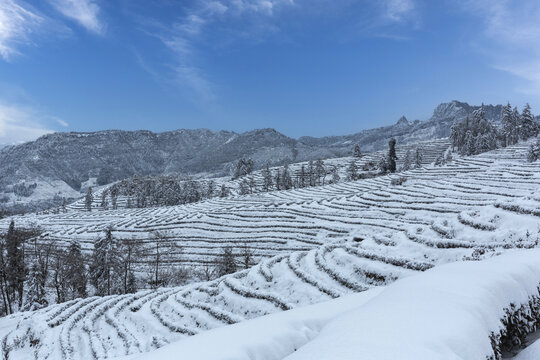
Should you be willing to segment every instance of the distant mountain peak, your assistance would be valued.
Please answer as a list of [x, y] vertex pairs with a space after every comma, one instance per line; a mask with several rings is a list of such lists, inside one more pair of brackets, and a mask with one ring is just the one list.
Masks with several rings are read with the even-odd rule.
[[396, 125], [401, 126], [408, 126], [409, 124], [409, 123], [408, 119], [404, 116], [403, 116], [397, 121]]

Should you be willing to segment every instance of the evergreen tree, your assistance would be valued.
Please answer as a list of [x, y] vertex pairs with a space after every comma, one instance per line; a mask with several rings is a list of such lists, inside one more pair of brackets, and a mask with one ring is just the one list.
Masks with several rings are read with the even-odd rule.
[[530, 162], [534, 162], [540, 159], [540, 139], [536, 139], [538, 140], [533, 144], [531, 144], [528, 150], [527, 159]]
[[249, 174], [253, 171], [254, 167], [254, 163], [252, 159], [248, 158], [248, 159], [241, 158], [237, 163], [235, 171], [233, 176], [233, 180], [238, 178]]
[[85, 207], [87, 211], [91, 211], [92, 207], [93, 197], [92, 191], [92, 187], [89, 187], [86, 194], [85, 199]]
[[377, 166], [381, 174], [386, 174], [389, 170], [388, 157], [389, 156], [385, 157], [380, 158], [380, 159]]
[[207, 184], [206, 197], [209, 198], [213, 197], [215, 192], [215, 182], [214, 180], [210, 180]]
[[309, 186], [315, 186], [315, 173], [313, 161], [310, 160], [308, 164], [308, 170]]
[[289, 171], [288, 165], [286, 164], [283, 169], [283, 171], [281, 177], [281, 184], [283, 188], [283, 189], [288, 190], [292, 188], [292, 180]]
[[359, 145], [357, 144], [355, 144], [353, 152], [353, 157], [358, 158], [358, 159], [362, 157], [362, 156]]
[[276, 190], [281, 190], [281, 179], [279, 167], [277, 170], [276, 168], [275, 181]]
[[513, 133], [516, 126], [515, 121], [510, 103], [506, 103], [508, 104], [503, 107], [502, 114], [502, 128], [503, 134], [502, 138], [503, 146], [513, 145], [514, 143]]
[[339, 182], [340, 181], [340, 177], [338, 172], [338, 168], [335, 166], [333, 166], [331, 171], [332, 179], [332, 183], [335, 184]]
[[358, 171], [355, 159], [352, 159], [347, 168], [347, 178], [349, 181], [353, 181], [357, 179], [358, 177]]
[[108, 207], [107, 195], [107, 191], [103, 191], [101, 195], [101, 200], [100, 207], [103, 209], [107, 209]]
[[220, 198], [224, 198], [228, 196], [229, 196], [229, 190], [225, 184], [222, 184], [220, 190]]
[[249, 185], [249, 190], [250, 194], [252, 194], [256, 192], [256, 184], [253, 176], [250, 176], [249, 178], [248, 187]]
[[266, 164], [266, 166], [264, 170], [263, 171], [263, 191], [267, 192], [270, 191], [273, 185], [273, 183], [272, 176], [270, 171], [269, 164]]
[[78, 241], [71, 241], [67, 251], [65, 262], [66, 269], [65, 278], [67, 289], [67, 299], [84, 298], [87, 296], [87, 276], [80, 244]]
[[245, 178], [241, 180], [239, 186], [239, 193], [240, 195], [244, 195], [249, 194], [249, 185], [246, 179]]
[[519, 141], [521, 130], [521, 116], [518, 110], [515, 106], [512, 112], [513, 123], [515, 124], [514, 129], [512, 133], [512, 138], [513, 142], [511, 143], [515, 144]]
[[416, 148], [415, 152], [414, 161], [414, 167], [417, 168], [421, 167], [422, 166], [422, 162], [423, 158], [422, 153], [420, 148]]
[[231, 247], [229, 246], [224, 247], [218, 263], [217, 271], [218, 277], [224, 276], [225, 275], [234, 273], [237, 271], [237, 267], [236, 260]]
[[36, 262], [31, 265], [29, 274], [29, 278], [28, 291], [27, 297], [26, 304], [24, 308], [25, 311], [34, 310], [40, 309], [47, 306], [48, 302], [46, 299], [46, 291], [45, 287], [47, 275], [42, 266]]
[[395, 148], [396, 142], [395, 138], [391, 138], [389, 142], [389, 148], [387, 157], [388, 171], [392, 173], [396, 172], [396, 163], [397, 157]]
[[526, 140], [531, 137], [534, 137], [538, 135], [538, 125], [535, 120], [531, 112], [531, 106], [527, 103], [524, 108], [521, 115], [521, 120], [520, 135], [521, 139]]
[[11, 221], [6, 238], [6, 248], [7, 252], [6, 257], [7, 263], [6, 274], [12, 301], [17, 300], [19, 308], [21, 309], [23, 300], [24, 284], [27, 274], [27, 269], [25, 265], [23, 244], [24, 240], [22, 232], [16, 230], [14, 221]]
[[317, 185], [324, 185], [325, 178], [326, 174], [326, 171], [323, 160], [321, 159], [319, 159], [316, 161], [315, 168], [317, 180]]
[[409, 148], [406, 153], [404, 158], [402, 168], [401, 166], [401, 171], [406, 171], [412, 168], [412, 164], [413, 160], [411, 151]]
[[303, 188], [306, 186], [306, 181], [305, 183], [306, 177], [305, 165], [303, 164], [302, 163], [299, 175], [298, 187]]
[[113, 237], [111, 228], [108, 228], [105, 232], [105, 236], [97, 239], [94, 244], [94, 250], [92, 256], [92, 263], [90, 269], [90, 278], [93, 285], [96, 290], [96, 294], [100, 296], [109, 295], [118, 292], [118, 279], [121, 277], [119, 248], [117, 240]]

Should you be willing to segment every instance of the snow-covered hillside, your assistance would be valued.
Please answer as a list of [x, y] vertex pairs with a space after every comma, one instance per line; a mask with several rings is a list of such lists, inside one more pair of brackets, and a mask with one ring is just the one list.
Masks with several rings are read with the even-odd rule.
[[[533, 299], [538, 298], [538, 287], [540, 276], [539, 249], [516, 252], [480, 262], [462, 262], [445, 265], [397, 282], [391, 285], [297, 309], [267, 316], [226, 327], [213, 330], [175, 342], [158, 350], [132, 357], [137, 360], [169, 360], [178, 359], [178, 353], [191, 360], [222, 360], [226, 359], [245, 360], [335, 360], [376, 359], [380, 360], [457, 359], [485, 359], [495, 355], [495, 351], [500, 350], [490, 339], [498, 334], [508, 332], [502, 321], [507, 315], [507, 310], [516, 309], [523, 305], [535, 304], [531, 310], [536, 310], [538, 305]], [[538, 344], [518, 355], [517, 359], [538, 359]], [[522, 319], [525, 325], [530, 320]]]
[[[377, 165], [382, 157], [386, 157], [387, 149], [362, 155], [361, 159], [350, 157], [327, 159], [323, 161], [324, 175], [317, 186], [332, 183], [333, 171], [335, 171], [339, 177], [338, 183], [348, 181], [348, 168], [354, 160], [359, 174], [371, 176], [379, 172]], [[264, 186], [264, 170], [257, 170], [248, 175], [232, 180], [230, 176], [214, 178], [205, 177], [206, 174], [199, 174], [194, 181], [198, 183], [201, 189], [206, 189], [209, 182], [213, 181], [215, 190], [212, 197], [220, 197], [220, 187], [225, 186], [229, 194], [233, 196], [241, 194], [241, 182], [253, 182], [253, 193], [263, 192]], [[443, 138], [424, 142], [396, 146], [396, 151], [398, 158], [397, 163], [398, 167], [402, 166], [408, 151], [413, 157], [417, 149], [421, 155], [420, 164], [426, 166], [431, 164], [443, 155], [450, 146], [449, 138]], [[108, 185], [100, 188], [94, 188], [92, 209], [99, 211], [104, 210], [102, 205], [103, 199], [102, 192], [108, 190]], [[309, 168], [309, 162], [299, 162], [288, 165], [288, 170], [293, 181], [297, 179], [303, 166], [305, 173]], [[116, 200], [116, 208], [127, 208], [131, 199], [131, 207], [135, 207], [135, 196], [131, 197], [119, 195]], [[86, 210], [86, 200], [84, 197], [67, 206], [67, 210]], [[145, 177], [153, 180], [159, 184], [167, 184], [164, 178], [175, 178], [174, 176], [160, 177]], [[283, 171], [283, 167], [269, 167], [273, 179], [278, 171]], [[109, 208], [113, 202], [110, 192], [107, 192], [105, 198]], [[137, 178], [125, 181], [128, 187], [133, 187]], [[186, 181], [184, 177], [179, 176], [176, 181], [180, 184]], [[274, 184], [271, 190], [276, 189]], [[54, 212], [55, 208], [49, 211]]]
[[[209, 282], [193, 284], [182, 287], [100, 298], [94, 297], [53, 306], [31, 313], [23, 313], [1, 320], [3, 351], [18, 359], [89, 359], [119, 356], [151, 350], [176, 340], [215, 328], [268, 314], [312, 304], [383, 285], [441, 264], [469, 258], [478, 259], [516, 248], [535, 247], [538, 243], [540, 196], [540, 163], [526, 163], [526, 143], [468, 158], [457, 159], [447, 166], [421, 168], [395, 175], [299, 190], [275, 192], [211, 200], [190, 205], [165, 208], [133, 209], [88, 212], [72, 211], [64, 214], [17, 217], [16, 223], [38, 223], [45, 229], [43, 237], [60, 242], [78, 238], [89, 250], [92, 241], [108, 226], [115, 227], [115, 237], [147, 239], [152, 230], [168, 231], [170, 239], [185, 248], [178, 262], [202, 265], [226, 245], [239, 246], [248, 242], [259, 259], [265, 259], [253, 268]], [[392, 179], [406, 178], [402, 185], [392, 185]]]
[[[101, 236], [106, 228], [112, 227], [116, 238], [135, 239], [148, 244], [153, 231], [158, 230], [167, 234], [168, 239], [182, 247], [182, 255], [176, 258], [176, 263], [201, 265], [212, 262], [224, 246], [229, 245], [237, 249], [247, 244], [258, 259], [295, 251], [306, 251], [336, 239], [364, 239], [374, 236], [378, 244], [393, 244], [399, 239], [406, 239], [407, 244], [419, 244], [428, 248], [455, 247], [471, 247], [470, 242], [488, 241], [497, 245], [504, 241], [514, 246], [534, 240], [538, 229], [536, 219], [524, 217], [519, 212], [530, 211], [539, 205], [536, 199], [530, 195], [540, 185], [539, 164], [525, 162], [527, 143], [468, 158], [458, 159], [444, 167], [427, 167], [393, 175], [304, 189], [274, 192], [210, 200], [192, 204], [172, 207], [99, 211], [71, 211], [59, 214], [18, 216], [13, 218], [18, 225], [39, 224], [44, 230], [43, 241], [53, 241], [60, 246], [73, 239], [81, 241], [84, 249], [90, 250], [95, 239]], [[392, 185], [392, 180], [401, 177], [408, 179], [401, 185]], [[10, 219], [0, 220], [0, 228], [7, 229]], [[522, 197], [532, 197], [525, 201]]]

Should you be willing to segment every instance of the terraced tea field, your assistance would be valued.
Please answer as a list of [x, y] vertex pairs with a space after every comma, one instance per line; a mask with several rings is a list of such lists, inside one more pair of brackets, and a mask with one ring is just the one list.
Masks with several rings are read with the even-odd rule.
[[[91, 242], [109, 226], [113, 226], [115, 236], [147, 241], [150, 231], [159, 230], [168, 233], [168, 240], [179, 244], [184, 249], [178, 262], [199, 266], [209, 261], [227, 244], [237, 249], [247, 242], [260, 262], [252, 268], [212, 281], [173, 288], [100, 298], [94, 297], [52, 306], [33, 313], [23, 313], [7, 317], [0, 332], [5, 357], [20, 359], [99, 359], [147, 351], [186, 336], [267, 314], [318, 302], [389, 283], [399, 278], [448, 262], [490, 256], [516, 248], [537, 246], [540, 233], [540, 163], [526, 163], [526, 143], [468, 158], [459, 158], [446, 166], [421, 168], [399, 174], [305, 189], [217, 199], [176, 207], [83, 212], [73, 211], [56, 215], [33, 215], [16, 218], [17, 223], [37, 223], [47, 231], [42, 238], [60, 243], [77, 238], [90, 250]], [[407, 179], [400, 185], [392, 185], [392, 180], [401, 177]], [[7, 227], [5, 219], [0, 226]]]

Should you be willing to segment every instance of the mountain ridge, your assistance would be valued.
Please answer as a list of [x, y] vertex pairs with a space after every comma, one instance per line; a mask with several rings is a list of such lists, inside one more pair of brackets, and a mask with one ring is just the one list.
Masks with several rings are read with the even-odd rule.
[[[245, 157], [252, 158], [257, 169], [268, 163], [274, 165], [350, 155], [354, 144], [359, 144], [362, 152], [372, 152], [385, 148], [390, 138], [394, 137], [399, 144], [414, 143], [448, 136], [453, 122], [464, 118], [480, 107], [454, 100], [437, 106], [429, 120], [423, 121], [417, 120], [410, 122], [403, 115], [395, 124], [372, 129], [366, 129], [354, 134], [339, 136], [291, 138], [271, 128], [257, 129], [240, 133], [226, 130], [214, 131], [207, 129], [180, 129], [157, 133], [147, 130], [128, 131], [124, 130], [103, 130], [95, 132], [72, 132], [47, 134], [34, 141], [0, 149], [0, 205], [29, 200], [46, 199], [79, 196], [79, 190], [92, 183], [102, 185], [136, 175], [158, 175], [172, 173], [205, 176], [222, 176], [231, 174], [238, 159]], [[489, 120], [499, 122], [502, 105], [485, 105], [484, 109]], [[28, 188], [35, 183], [35, 188]]]

